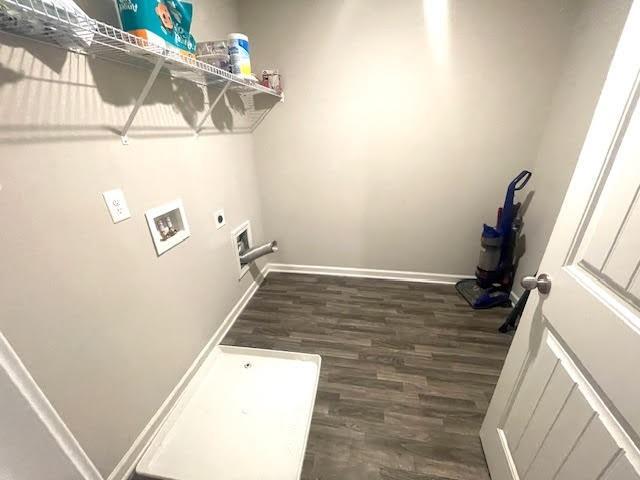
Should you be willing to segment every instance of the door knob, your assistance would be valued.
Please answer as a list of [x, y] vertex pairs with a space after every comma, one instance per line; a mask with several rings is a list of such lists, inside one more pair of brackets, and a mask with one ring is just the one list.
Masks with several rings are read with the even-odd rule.
[[521, 286], [526, 290], [533, 290], [537, 288], [541, 294], [547, 294], [551, 291], [552, 282], [551, 278], [546, 274], [540, 274], [537, 278], [533, 276], [526, 276], [522, 278], [521, 282]]

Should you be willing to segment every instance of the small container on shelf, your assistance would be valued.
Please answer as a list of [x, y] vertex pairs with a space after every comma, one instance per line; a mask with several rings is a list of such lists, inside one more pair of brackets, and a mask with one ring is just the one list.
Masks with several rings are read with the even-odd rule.
[[230, 56], [230, 72], [250, 80], [252, 73], [250, 59], [250, 49], [248, 37], [246, 35], [239, 33], [232, 33], [228, 35], [228, 52]]
[[269, 88], [275, 91], [280, 94], [282, 91], [281, 75], [277, 69], [266, 69], [262, 70], [261, 81], [261, 85], [265, 87]]
[[198, 42], [196, 49], [196, 58], [201, 61], [226, 71], [230, 71], [230, 57], [228, 53], [227, 40], [217, 40], [215, 41]]

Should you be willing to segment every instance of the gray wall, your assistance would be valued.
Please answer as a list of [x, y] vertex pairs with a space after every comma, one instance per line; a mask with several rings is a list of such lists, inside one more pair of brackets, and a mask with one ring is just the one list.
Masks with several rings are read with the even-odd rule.
[[[234, 1], [197, 2], [195, 32], [199, 39], [218, 37], [239, 28], [251, 35], [254, 67], [278, 65], [285, 74], [287, 102], [277, 106], [253, 137], [204, 135], [194, 140], [189, 125], [205, 107], [203, 93], [182, 82], [160, 81], [141, 111], [130, 146], [123, 148], [113, 130], [121, 127], [146, 78], [145, 73], [2, 36], [0, 45], [0, 217], [5, 225], [0, 234], [0, 327], [43, 390], [103, 474], [109, 473], [194, 359], [252, 279], [237, 281], [228, 228], [250, 218], [256, 239], [262, 238], [261, 203], [267, 234], [281, 241], [283, 262], [455, 273], [472, 273], [477, 257], [480, 222], [492, 221], [508, 180], [524, 166], [535, 169], [533, 200], [527, 216], [528, 253], [522, 271], [534, 270], [543, 250], [593, 109], [629, 1], [572, 1], [452, 1], [449, 56], [435, 57], [422, 8], [430, 2], [366, 0], [240, 0], [240, 27]], [[155, 255], [143, 214], [146, 209], [182, 196], [193, 236], [160, 258]], [[124, 189], [134, 218], [113, 226], [99, 193], [117, 186]], [[113, 22], [112, 5], [107, 2], [85, 2], [88, 12]], [[211, 214], [220, 206], [226, 207], [228, 227], [216, 232]]]
[[[632, 0], [590, 0], [584, 2], [582, 11], [572, 31], [572, 41], [553, 99], [552, 106], [533, 167], [534, 175], [529, 187], [533, 193], [525, 219], [526, 253], [520, 263], [518, 277], [535, 273], [540, 263], [572, 175], [618, 40]], [[522, 288], [517, 284], [513, 290], [521, 294]]]
[[[279, 66], [284, 74], [287, 99], [257, 130], [254, 141], [267, 234], [281, 241], [281, 253], [274, 259], [289, 263], [392, 269], [453, 274], [472, 274], [477, 262], [481, 222], [493, 223], [507, 184], [520, 170], [533, 164], [573, 25], [582, 1], [537, 0], [533, 1], [494, 0], [481, 2], [450, 0], [450, 35], [442, 35], [438, 15], [428, 7], [448, 2], [411, 0], [394, 2], [382, 0], [240, 0], [241, 27], [251, 38], [255, 67]], [[448, 39], [449, 50], [440, 55], [443, 39]], [[437, 28], [428, 28], [432, 18]]]
[[[251, 136], [204, 134], [196, 140], [188, 124], [204, 106], [204, 94], [182, 83], [160, 82], [141, 111], [129, 146], [123, 147], [112, 129], [121, 128], [147, 74], [125, 66], [108, 64], [3, 36], [0, 40], [0, 212], [3, 225], [0, 235], [0, 328], [87, 453], [105, 476], [112, 470], [249, 285], [251, 274], [239, 282], [232, 256], [230, 228], [250, 218], [256, 241], [263, 235]], [[144, 217], [145, 209], [182, 197], [193, 236], [158, 259]], [[214, 39], [238, 28], [233, 2], [211, 2], [197, 1], [195, 33]], [[112, 224], [100, 192], [117, 187], [123, 188], [133, 214], [131, 219], [116, 225]], [[113, 16], [111, 3], [87, 2], [88, 11], [104, 18]], [[226, 209], [228, 227], [216, 231], [212, 214], [221, 205]]]

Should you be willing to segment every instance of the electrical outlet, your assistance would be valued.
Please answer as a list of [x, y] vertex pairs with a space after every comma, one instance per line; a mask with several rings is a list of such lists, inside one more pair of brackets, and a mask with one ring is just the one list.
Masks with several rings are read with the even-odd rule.
[[226, 225], [226, 218], [225, 213], [223, 208], [219, 210], [214, 213], [215, 219], [216, 228], [219, 229]]
[[131, 217], [131, 215], [124, 194], [121, 189], [115, 189], [109, 191], [103, 192], [103, 197], [108, 208], [110, 214], [114, 223], [118, 223]]

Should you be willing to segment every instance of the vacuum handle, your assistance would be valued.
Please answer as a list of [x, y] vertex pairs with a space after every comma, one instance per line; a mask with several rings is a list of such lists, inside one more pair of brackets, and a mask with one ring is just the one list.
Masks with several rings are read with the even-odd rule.
[[515, 191], [521, 190], [528, 182], [532, 175], [531, 171], [523, 170], [511, 183], [511, 184], [514, 188]]

